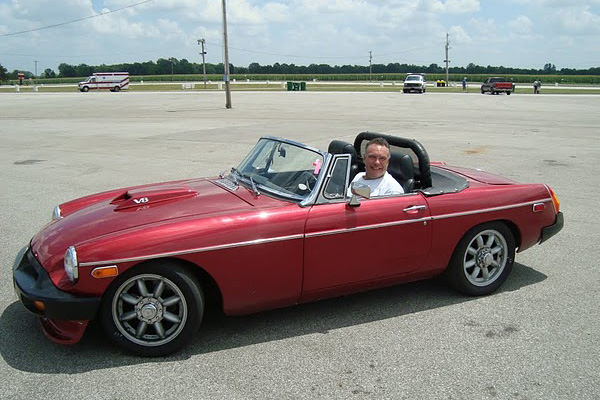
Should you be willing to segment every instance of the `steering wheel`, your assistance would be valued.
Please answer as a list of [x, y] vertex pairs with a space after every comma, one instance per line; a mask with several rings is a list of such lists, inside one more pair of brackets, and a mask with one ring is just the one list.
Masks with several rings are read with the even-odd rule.
[[298, 185], [299, 189], [304, 190], [312, 191], [316, 184], [317, 180], [317, 179], [314, 174], [304, 171], [300, 176], [298, 180]]

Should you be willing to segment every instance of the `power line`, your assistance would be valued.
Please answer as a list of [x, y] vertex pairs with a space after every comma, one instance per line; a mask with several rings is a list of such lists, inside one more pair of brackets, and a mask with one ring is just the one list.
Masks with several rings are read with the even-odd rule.
[[155, 0], [145, 0], [140, 2], [123, 7], [116, 9], [103, 12], [90, 16], [69, 21], [51, 25], [22, 31], [8, 33], [0, 35], [0, 37], [14, 36], [20, 34], [33, 32], [42, 30], [61, 26], [90, 19], [120, 11], [125, 9], [132, 8]]

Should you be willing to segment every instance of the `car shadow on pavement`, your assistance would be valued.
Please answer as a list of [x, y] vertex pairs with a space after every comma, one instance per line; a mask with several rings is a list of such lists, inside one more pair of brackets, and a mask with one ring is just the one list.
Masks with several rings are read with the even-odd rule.
[[[130, 356], [120, 351], [105, 338], [99, 325], [91, 324], [80, 343], [68, 346], [54, 344], [43, 335], [37, 318], [26, 310], [18, 301], [7, 306], [0, 318], [0, 354], [6, 363], [17, 370], [48, 374], [71, 374], [116, 367], [147, 363], [183, 360], [198, 355], [317, 333], [326, 334], [332, 330], [393, 318], [398, 318], [420, 312], [476, 300], [477, 298], [462, 295], [449, 288], [440, 279], [430, 279], [317, 302], [240, 317], [227, 317], [218, 313], [207, 316], [196, 339], [181, 351], [173, 356], [158, 358], [149, 358]], [[544, 281], [547, 276], [525, 265], [515, 263], [511, 276], [494, 295], [514, 291]]]

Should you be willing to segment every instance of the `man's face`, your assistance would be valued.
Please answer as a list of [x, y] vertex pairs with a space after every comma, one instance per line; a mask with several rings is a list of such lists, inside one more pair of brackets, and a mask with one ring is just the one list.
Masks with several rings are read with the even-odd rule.
[[387, 147], [377, 144], [372, 144], [366, 148], [366, 153], [364, 158], [366, 177], [368, 179], [376, 179], [382, 177], [385, 173], [387, 171], [390, 155], [389, 149]]

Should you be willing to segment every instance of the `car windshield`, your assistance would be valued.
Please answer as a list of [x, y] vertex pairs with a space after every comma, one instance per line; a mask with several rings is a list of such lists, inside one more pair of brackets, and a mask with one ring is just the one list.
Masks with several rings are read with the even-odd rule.
[[419, 76], [409, 76], [405, 79], [408, 81], [420, 81], [421, 79], [421, 77]]
[[314, 188], [322, 168], [323, 162], [323, 155], [316, 151], [298, 145], [269, 138], [261, 138], [253, 149], [237, 168], [232, 169], [232, 175], [234, 179], [238, 179], [257, 192], [267, 192], [294, 200], [300, 201], [306, 198]]

